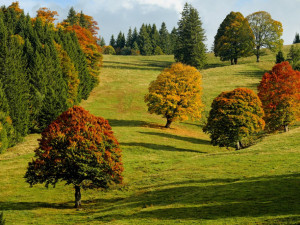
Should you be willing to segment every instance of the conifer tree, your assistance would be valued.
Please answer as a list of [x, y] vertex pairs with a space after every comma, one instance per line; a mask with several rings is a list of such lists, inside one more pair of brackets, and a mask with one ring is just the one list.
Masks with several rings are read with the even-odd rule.
[[142, 25], [140, 29], [139, 36], [139, 48], [142, 55], [151, 55], [153, 50], [152, 45], [152, 44], [148, 31], [147, 25], [143, 24]]
[[114, 37], [114, 35], [112, 35], [110, 41], [109, 45], [115, 48], [116, 48], [116, 41]]
[[174, 27], [171, 32], [170, 35], [170, 54], [174, 54], [176, 44], [177, 40], [177, 29]]
[[153, 50], [152, 54], [155, 55], [155, 51], [156, 49], [159, 45], [159, 41], [160, 41], [159, 37], [159, 33], [157, 29], [155, 24], [153, 24], [151, 30], [150, 34], [150, 38], [152, 43], [152, 48]]
[[76, 14], [76, 12], [73, 7], [71, 7], [68, 14], [67, 21], [71, 26], [76, 24], [78, 20], [78, 18]]
[[280, 52], [279, 50], [276, 56], [276, 64], [280, 63], [285, 61], [285, 59], [283, 55], [283, 53], [280, 49]]
[[199, 69], [203, 68], [206, 63], [206, 53], [205, 55], [206, 48], [204, 44], [205, 36], [204, 31], [202, 27], [202, 23], [199, 17], [198, 11], [189, 4], [186, 3], [183, 10], [181, 19], [179, 20], [178, 25], [177, 35], [178, 35], [175, 47], [174, 54], [175, 59], [177, 62], [181, 62], [185, 64], [193, 66]]
[[166, 27], [166, 25], [164, 21], [161, 25], [161, 27], [159, 31], [159, 45], [164, 54], [171, 54], [170, 47], [170, 35]]
[[133, 43], [132, 40], [133, 42], [132, 31], [131, 26], [128, 31], [127, 37], [126, 40], [126, 45], [125, 43], [126, 47], [128, 47], [132, 48]]
[[296, 33], [295, 36], [293, 43], [294, 44], [300, 43], [300, 38], [299, 33]]

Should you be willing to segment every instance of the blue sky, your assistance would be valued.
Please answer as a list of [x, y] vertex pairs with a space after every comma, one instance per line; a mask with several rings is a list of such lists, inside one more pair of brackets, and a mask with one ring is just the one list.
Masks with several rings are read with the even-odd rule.
[[[47, 7], [58, 12], [60, 16], [59, 20], [66, 18], [69, 9], [72, 5], [76, 11], [82, 11], [86, 14], [93, 16], [98, 23], [100, 28], [99, 34], [104, 37], [107, 45], [112, 34], [116, 35], [121, 31], [127, 33], [129, 27], [135, 27], [140, 28], [142, 23], [156, 24], [159, 29], [162, 22], [166, 22], [167, 28], [170, 30], [177, 25], [183, 7], [186, 0], [19, 0], [20, 6], [28, 13], [32, 16], [35, 16], [35, 12], [41, 7]], [[296, 32], [300, 32], [300, 0], [188, 0], [198, 11], [206, 33], [207, 39], [206, 43], [208, 49], [210, 49], [215, 35], [220, 24], [231, 11], [240, 11], [245, 17], [254, 12], [263, 10], [269, 12], [273, 19], [280, 21], [283, 25], [284, 32], [283, 34], [284, 44], [291, 44]], [[14, 1], [8, 0], [1, 0], [1, 5], [9, 5]]]

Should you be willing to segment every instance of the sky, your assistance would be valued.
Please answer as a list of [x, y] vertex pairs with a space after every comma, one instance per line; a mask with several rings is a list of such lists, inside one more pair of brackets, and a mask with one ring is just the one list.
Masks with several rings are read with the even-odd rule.
[[[59, 16], [58, 21], [65, 19], [67, 17], [69, 9], [73, 6], [75, 10], [91, 16], [97, 21], [100, 28], [99, 35], [103, 37], [108, 45], [112, 34], [116, 37], [121, 30], [127, 36], [128, 29], [136, 27], [139, 29], [143, 23], [150, 24], [155, 23], [159, 30], [162, 22], [165, 22], [169, 31], [176, 27], [181, 15], [182, 10], [186, 1], [198, 10], [205, 32], [207, 49], [210, 50], [219, 26], [225, 18], [231, 11], [240, 12], [245, 16], [258, 11], [266, 11], [270, 13], [273, 19], [281, 22], [284, 30], [282, 37], [285, 45], [292, 44], [296, 32], [300, 33], [300, 0], [19, 0], [20, 7], [27, 13], [34, 17], [38, 9], [42, 7], [46, 7], [58, 12]], [[0, 0], [0, 6], [4, 5], [8, 6], [15, 1], [7, 0]]]

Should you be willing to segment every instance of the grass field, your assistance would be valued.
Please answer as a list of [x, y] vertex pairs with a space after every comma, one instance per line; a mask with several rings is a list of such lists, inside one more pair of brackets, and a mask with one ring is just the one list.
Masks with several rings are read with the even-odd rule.
[[189, 121], [173, 124], [171, 129], [162, 128], [166, 121], [159, 116], [149, 114], [143, 99], [149, 84], [162, 70], [173, 62], [173, 56], [153, 56], [149, 57], [133, 56], [105, 56], [99, 86], [95, 88], [88, 100], [84, 101], [81, 105], [95, 115], [108, 119], [123, 150], [124, 174], [124, 184], [108, 191], [88, 190], [82, 192], [83, 208], [78, 211], [73, 208], [74, 192], [73, 187], [60, 184], [55, 188], [46, 189], [42, 184], [30, 188], [23, 178], [27, 164], [33, 156], [33, 151], [37, 144], [38, 134], [30, 135], [20, 144], [0, 155], [0, 213], [2, 210], [8, 224], [300, 224], [300, 127], [295, 125], [289, 133], [280, 133], [266, 136], [255, 145], [240, 151], [212, 146], [207, 135], [201, 130], [212, 101], [220, 92], [240, 87], [248, 87], [255, 90], [264, 72], [273, 68], [275, 57], [273, 53], [262, 57], [262, 62], [256, 64], [255, 57], [241, 59], [238, 65], [230, 66], [228, 62], [221, 62], [210, 54], [208, 67], [201, 71], [203, 78], [203, 100], [206, 106], [203, 119], [197, 122]]

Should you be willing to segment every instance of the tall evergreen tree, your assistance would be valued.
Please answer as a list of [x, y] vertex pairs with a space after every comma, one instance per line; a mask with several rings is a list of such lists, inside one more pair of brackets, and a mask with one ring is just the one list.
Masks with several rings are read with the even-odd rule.
[[177, 35], [178, 37], [177, 33], [177, 29], [174, 27], [171, 32], [170, 35], [170, 54], [174, 54], [176, 44], [177, 40]]
[[76, 12], [73, 7], [71, 7], [68, 14], [67, 21], [71, 26], [77, 23], [78, 19], [77, 14], [76, 16]]
[[126, 40], [126, 45], [125, 43], [126, 47], [128, 47], [132, 48], [133, 44], [133, 42], [132, 31], [131, 26], [128, 31], [127, 37]]
[[151, 55], [153, 50], [152, 44], [148, 31], [147, 25], [143, 24], [142, 25], [140, 29], [139, 36], [139, 48], [142, 55]]
[[114, 35], [112, 35], [110, 40], [110, 44], [108, 45], [110, 45], [115, 48], [116, 48], [116, 41], [114, 37]]
[[300, 38], [299, 33], [296, 33], [295, 36], [293, 43], [294, 44], [300, 43]]
[[179, 20], [177, 33], [178, 35], [175, 47], [174, 53], [174, 57], [177, 62], [181, 62], [185, 64], [193, 66], [199, 69], [203, 68], [206, 63], [206, 57], [205, 50], [206, 52], [206, 47], [204, 43], [205, 37], [204, 31], [202, 27], [202, 23], [199, 17], [198, 11], [194, 8], [190, 4], [186, 3], [183, 10], [181, 19]]
[[119, 32], [116, 42], [116, 48], [119, 48], [120, 50], [125, 47], [126, 40], [124, 34], [121, 32]]
[[169, 54], [171, 53], [170, 48], [170, 35], [166, 27], [166, 25], [164, 21], [161, 25], [161, 27], [159, 31], [159, 45], [162, 50], [164, 54]]
[[152, 52], [153, 50], [152, 54], [155, 54], [155, 50], [159, 45], [159, 41], [160, 41], [159, 37], [159, 33], [155, 24], [153, 24], [151, 28], [150, 37], [152, 45]]
[[135, 27], [132, 34], [132, 46], [133, 48], [133, 44], [134, 42], [138, 43], [139, 41], [138, 42], [138, 37], [139, 35], [136, 27]]

